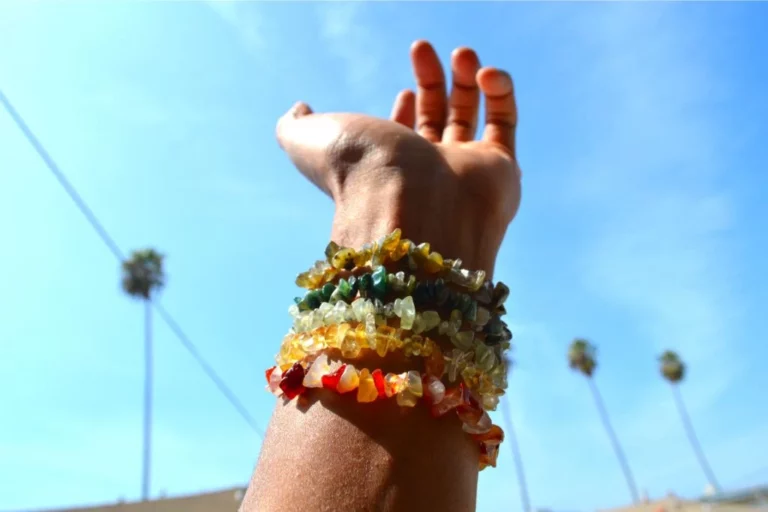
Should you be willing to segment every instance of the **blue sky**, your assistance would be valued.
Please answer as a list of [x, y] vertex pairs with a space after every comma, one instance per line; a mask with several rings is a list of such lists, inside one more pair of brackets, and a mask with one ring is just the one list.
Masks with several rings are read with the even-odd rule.
[[[124, 250], [151, 245], [167, 253], [169, 286], [160, 299], [265, 427], [274, 401], [263, 389], [263, 372], [290, 322], [286, 310], [294, 294], [293, 277], [321, 254], [328, 237], [333, 205], [296, 173], [273, 139], [275, 120], [299, 98], [321, 111], [357, 111], [387, 116], [394, 94], [412, 84], [407, 49], [415, 38], [428, 38], [445, 58], [458, 45], [474, 46], [484, 63], [508, 68], [515, 78], [520, 110], [519, 157], [524, 176], [524, 200], [499, 256], [496, 275], [513, 288], [509, 317], [516, 339], [510, 399], [534, 506], [574, 511], [627, 503], [628, 493], [583, 379], [566, 369], [564, 350], [573, 336], [589, 336], [599, 347], [600, 364], [596, 377], [640, 488], [657, 497], [669, 490], [695, 497], [706, 485], [675, 414], [670, 391], [658, 377], [655, 356], [665, 348], [677, 349], [691, 367], [682, 391], [711, 463], [725, 488], [735, 488], [768, 481], [768, 413], [760, 399], [768, 382], [765, 313], [768, 285], [766, 186], [767, 38], [761, 31], [768, 16], [766, 4], [410, 4], [214, 4], [200, 3], [74, 4], [0, 3], [0, 84]], [[134, 499], [140, 491], [142, 308], [119, 292], [118, 266], [3, 111], [0, 115], [0, 227], [4, 275], [0, 305], [0, 510]], [[246, 483], [261, 442], [218, 393], [160, 320], [156, 321], [156, 394], [153, 490], [175, 494]], [[478, 509], [483, 512], [520, 509], [509, 448], [504, 446], [498, 469], [481, 473]]]

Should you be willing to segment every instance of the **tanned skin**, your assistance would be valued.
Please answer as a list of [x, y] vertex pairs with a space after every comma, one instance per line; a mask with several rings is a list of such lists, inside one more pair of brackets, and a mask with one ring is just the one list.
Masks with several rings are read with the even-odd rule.
[[[426, 242], [446, 257], [463, 259], [465, 269], [483, 269], [492, 277], [499, 246], [520, 205], [520, 173], [515, 154], [516, 105], [511, 77], [505, 71], [481, 65], [476, 53], [468, 48], [458, 48], [451, 55], [452, 88], [448, 95], [444, 71], [431, 44], [419, 40], [411, 46], [411, 57], [418, 91], [402, 90], [395, 101], [390, 121], [357, 114], [316, 114], [305, 103], [297, 103], [277, 124], [277, 140], [302, 174], [332, 198], [336, 206], [330, 238], [341, 245], [357, 248], [398, 228], [415, 243]], [[375, 511], [388, 512], [433, 511], [468, 512], [475, 510], [478, 473], [478, 449], [463, 431], [455, 414], [433, 419], [426, 407], [400, 408], [392, 400], [360, 405], [350, 396], [314, 388], [297, 400], [278, 399], [251, 482], [241, 508], [243, 512]], [[373, 354], [355, 362], [355, 366], [395, 371], [418, 368], [421, 362], [395, 354], [382, 359]], [[482, 138], [475, 140], [481, 93], [487, 101]]]

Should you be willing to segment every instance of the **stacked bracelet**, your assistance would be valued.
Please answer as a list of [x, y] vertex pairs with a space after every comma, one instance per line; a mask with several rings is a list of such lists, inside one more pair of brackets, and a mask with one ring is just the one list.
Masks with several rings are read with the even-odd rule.
[[378, 325], [365, 323], [345, 322], [344, 323], [322, 326], [310, 331], [298, 333], [289, 333], [284, 339], [276, 359], [279, 365], [298, 362], [306, 357], [311, 357], [329, 349], [337, 349], [345, 359], [358, 359], [363, 350], [370, 349], [382, 357], [391, 352], [403, 351], [406, 356], [420, 356], [429, 357], [434, 353], [442, 361], [443, 356], [439, 346], [432, 340], [417, 334], [409, 335], [409, 331], [399, 329], [386, 325]]
[[324, 388], [342, 394], [356, 391], [356, 401], [363, 404], [394, 397], [400, 407], [414, 407], [421, 398], [429, 405], [432, 415], [438, 417], [455, 410], [462, 423], [462, 428], [479, 444], [480, 454], [479, 467], [495, 466], [498, 453], [498, 447], [503, 440], [503, 430], [494, 424], [487, 412], [482, 409], [462, 384], [448, 390], [440, 379], [427, 373], [421, 374], [415, 370], [397, 374], [391, 373], [384, 374], [380, 369], [370, 370], [364, 368], [359, 370], [352, 365], [336, 361], [330, 362], [324, 354], [311, 362], [301, 361], [287, 367], [284, 372], [279, 365], [266, 370], [267, 388], [278, 397], [283, 396], [290, 400], [305, 393], [308, 388]]
[[[481, 323], [468, 323], [463, 320], [459, 311], [453, 310], [446, 319], [436, 311], [432, 310], [417, 312], [411, 296], [404, 299], [396, 299], [394, 303], [388, 304], [361, 298], [357, 299], [351, 304], [338, 302], [333, 305], [324, 301], [316, 310], [300, 311], [294, 306], [289, 307], [289, 313], [295, 318], [290, 334], [307, 332], [323, 326], [336, 325], [345, 322], [358, 322], [367, 324], [372, 333], [376, 325], [389, 325], [396, 318], [398, 328], [411, 331], [415, 334], [425, 334], [435, 330], [441, 335], [446, 335], [457, 348], [467, 350], [471, 348], [473, 341], [477, 340], [496, 348], [499, 356], [507, 347], [503, 344], [509, 341], [511, 334], [503, 323], [497, 318], [489, 325], [488, 317]], [[494, 337], [497, 331], [500, 338]]]
[[302, 288], [317, 289], [330, 282], [342, 271], [356, 268], [377, 267], [390, 263], [406, 263], [405, 267], [411, 270], [422, 270], [429, 274], [445, 278], [450, 282], [472, 291], [478, 291], [485, 281], [486, 274], [484, 270], [470, 271], [462, 268], [461, 260], [444, 259], [438, 252], [430, 252], [430, 246], [427, 242], [417, 245], [406, 239], [401, 239], [401, 231], [398, 229], [374, 243], [365, 245], [359, 250], [341, 247], [331, 241], [325, 250], [326, 260], [317, 261], [314, 267], [298, 276], [295, 283]]
[[[461, 261], [445, 259], [426, 244], [417, 245], [401, 237], [400, 229], [389, 235], [358, 250], [343, 247], [331, 242], [326, 249], [326, 259], [297, 277], [296, 284], [309, 290], [288, 309], [294, 321], [276, 357], [277, 365], [267, 370], [268, 388], [277, 395], [292, 399], [311, 388], [326, 388], [343, 394], [356, 391], [357, 402], [365, 403], [394, 396], [400, 406], [413, 407], [423, 397], [436, 417], [454, 409], [463, 423], [463, 429], [480, 444], [480, 468], [495, 465], [503, 431], [492, 423], [487, 411], [495, 410], [507, 386], [506, 351], [510, 348], [512, 335], [501, 318], [506, 312], [504, 304], [510, 291], [503, 283], [491, 284], [484, 271], [463, 270]], [[393, 352], [423, 358], [423, 372], [415, 370], [396, 374], [362, 368], [327, 359], [331, 355], [348, 361], [361, 358], [365, 350], [382, 357]]]

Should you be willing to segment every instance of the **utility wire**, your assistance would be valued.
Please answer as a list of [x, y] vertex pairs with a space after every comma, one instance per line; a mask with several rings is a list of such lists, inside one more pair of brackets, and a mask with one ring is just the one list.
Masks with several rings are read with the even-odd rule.
[[264, 438], [264, 433], [242, 403], [225, 383], [218, 375], [212, 367], [200, 353], [196, 347], [190, 340], [178, 324], [159, 302], [153, 302], [155, 309], [165, 321], [170, 328], [176, 335], [178, 339], [200, 366], [203, 371], [213, 382], [219, 390], [227, 399], [243, 418], [262, 439]]
[[[65, 191], [93, 228], [97, 234], [121, 264], [126, 259], [123, 253], [93, 212], [31, 130], [7, 97], [0, 88], [0, 101], [10, 116]], [[213, 382], [218, 389], [253, 430], [263, 439], [264, 433], [255, 420], [234, 393], [201, 354], [176, 321], [164, 308], [159, 302], [152, 301], [154, 307], [175, 334], [180, 342], [200, 366], [203, 371]]]
[[15, 109], [10, 101], [0, 88], [0, 100], [11, 117], [41, 158], [68, 195], [80, 210], [105, 244], [120, 262], [124, 262], [125, 258], [122, 252], [92, 211], [87, 205], [76, 190], [67, 179], [58, 166], [26, 124], [20, 115]]
[[507, 430], [507, 439], [511, 447], [519, 489], [523, 512], [531, 512], [532, 510], [519, 445], [516, 433], [512, 422], [508, 397], [504, 395], [501, 399], [502, 414]]

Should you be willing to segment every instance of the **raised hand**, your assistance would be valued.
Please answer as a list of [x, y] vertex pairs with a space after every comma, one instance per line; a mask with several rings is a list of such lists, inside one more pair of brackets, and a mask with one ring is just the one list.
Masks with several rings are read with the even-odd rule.
[[[333, 198], [337, 206], [331, 237], [340, 244], [359, 246], [399, 227], [414, 241], [429, 241], [434, 249], [449, 257], [461, 257], [467, 266], [492, 272], [497, 252], [507, 227], [516, 214], [520, 200], [520, 174], [515, 155], [515, 131], [517, 116], [512, 81], [507, 72], [482, 66], [473, 50], [466, 48], [456, 49], [451, 56], [452, 85], [450, 96], [446, 91], [445, 75], [435, 51], [428, 42], [418, 41], [411, 47], [411, 56], [418, 92], [404, 91], [396, 97], [391, 121], [358, 114], [314, 114], [306, 104], [298, 103], [279, 121], [277, 129], [278, 141], [303, 174]], [[478, 122], [481, 92], [486, 98], [485, 126], [480, 140], [474, 140]]]

